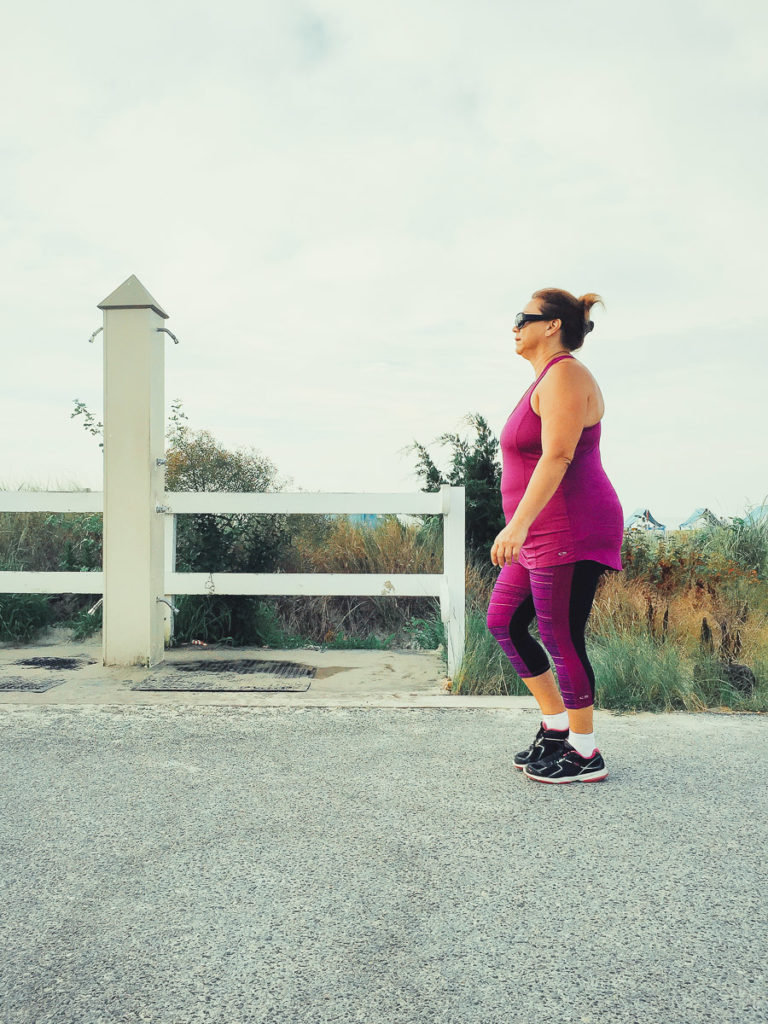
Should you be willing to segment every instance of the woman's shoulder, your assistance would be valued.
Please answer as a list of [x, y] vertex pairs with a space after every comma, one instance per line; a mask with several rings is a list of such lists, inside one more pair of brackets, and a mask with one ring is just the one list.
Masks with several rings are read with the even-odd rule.
[[531, 404], [535, 413], [539, 416], [539, 393], [544, 392], [556, 399], [558, 392], [581, 392], [588, 402], [595, 401], [602, 406], [599, 386], [591, 372], [586, 366], [575, 357], [561, 359], [552, 365], [531, 394]]
[[581, 386], [588, 390], [597, 384], [590, 370], [574, 356], [563, 358], [551, 365], [544, 376], [538, 384], [537, 391], [542, 388], [546, 390], [566, 387], [570, 388]]
[[545, 378], [554, 372], [565, 373], [591, 375], [589, 368], [575, 356], [571, 354], [570, 357], [559, 359], [551, 365]]

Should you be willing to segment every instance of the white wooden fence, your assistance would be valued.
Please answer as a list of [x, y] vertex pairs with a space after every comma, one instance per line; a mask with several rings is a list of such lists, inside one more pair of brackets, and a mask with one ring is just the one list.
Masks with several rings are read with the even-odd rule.
[[[353, 493], [267, 492], [249, 493], [221, 492], [165, 492], [161, 515], [165, 516], [165, 596], [184, 594], [275, 596], [334, 595], [345, 596], [437, 597], [440, 602], [441, 618], [445, 626], [449, 676], [456, 672], [463, 656], [465, 627], [465, 488], [443, 485], [438, 493]], [[177, 514], [326, 514], [393, 513], [438, 514], [443, 516], [443, 572], [438, 574], [240, 573], [178, 573], [175, 564], [175, 527]], [[98, 571], [62, 572], [0, 571], [0, 593], [61, 593], [104, 594], [104, 573]], [[103, 496], [102, 492], [16, 492], [0, 492], [0, 512], [102, 513]]]
[[[464, 488], [444, 485], [439, 493], [391, 494], [314, 493], [197, 493], [165, 492], [163, 334], [179, 341], [163, 324], [169, 316], [133, 274], [97, 306], [103, 311], [103, 326], [90, 335], [91, 342], [104, 330], [104, 492], [0, 492], [0, 512], [82, 512], [103, 514], [103, 572], [0, 572], [0, 593], [103, 593], [103, 661], [105, 665], [157, 664], [164, 656], [164, 641], [171, 627], [168, 594], [403, 596], [439, 597], [446, 635], [449, 675], [456, 673], [463, 655], [465, 623]], [[175, 516], [194, 513], [227, 514], [301, 513], [306, 514], [405, 513], [442, 514], [444, 525], [444, 565], [442, 574], [180, 573], [175, 572]]]

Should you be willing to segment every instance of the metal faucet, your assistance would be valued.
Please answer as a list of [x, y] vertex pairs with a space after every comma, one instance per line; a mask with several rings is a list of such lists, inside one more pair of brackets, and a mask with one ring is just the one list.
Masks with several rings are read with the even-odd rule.
[[179, 609], [175, 606], [167, 599], [163, 597], [156, 597], [156, 603], [164, 603], [170, 608], [173, 613], [179, 613]]

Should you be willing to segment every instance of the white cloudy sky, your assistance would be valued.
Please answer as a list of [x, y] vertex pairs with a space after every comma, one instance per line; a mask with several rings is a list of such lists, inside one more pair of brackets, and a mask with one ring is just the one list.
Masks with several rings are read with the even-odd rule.
[[447, 469], [449, 452], [433, 442], [443, 432], [466, 432], [465, 414], [480, 411], [496, 434], [533, 377], [530, 364], [515, 354], [511, 324], [533, 290], [546, 286], [601, 293], [607, 304], [579, 356], [596, 375], [606, 400], [602, 447], [604, 464], [627, 514], [641, 505], [672, 526], [700, 505], [733, 516], [768, 495], [768, 461], [764, 449], [766, 377], [766, 144], [768, 7], [763, 0], [648, 0], [637, 6], [606, 0], [387, 0], [135, 1], [131, 4], [31, 2], [6, 12], [0, 42], [0, 276], [4, 373], [0, 379], [3, 443], [0, 486], [101, 487], [101, 450], [70, 415], [76, 397], [101, 414], [102, 342], [86, 343], [102, 319], [96, 304], [134, 273], [169, 313], [179, 347], [166, 340], [166, 399], [182, 398], [193, 428], [206, 428], [229, 447], [254, 446], [274, 461], [292, 490], [418, 491], [414, 457], [403, 450], [416, 439]]

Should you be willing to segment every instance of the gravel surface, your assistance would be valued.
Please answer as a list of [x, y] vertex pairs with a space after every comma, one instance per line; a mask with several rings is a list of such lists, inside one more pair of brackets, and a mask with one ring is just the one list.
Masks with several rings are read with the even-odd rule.
[[0, 1020], [5, 1024], [328, 1022], [482, 1024], [564, 1021], [580, 1024], [764, 1024], [767, 1017], [765, 855], [768, 826], [765, 766], [768, 717], [753, 715], [596, 716], [596, 735], [611, 775], [602, 784], [554, 786], [528, 781], [511, 767], [511, 755], [528, 745], [539, 724], [534, 710], [41, 706], [0, 707], [0, 939]]

